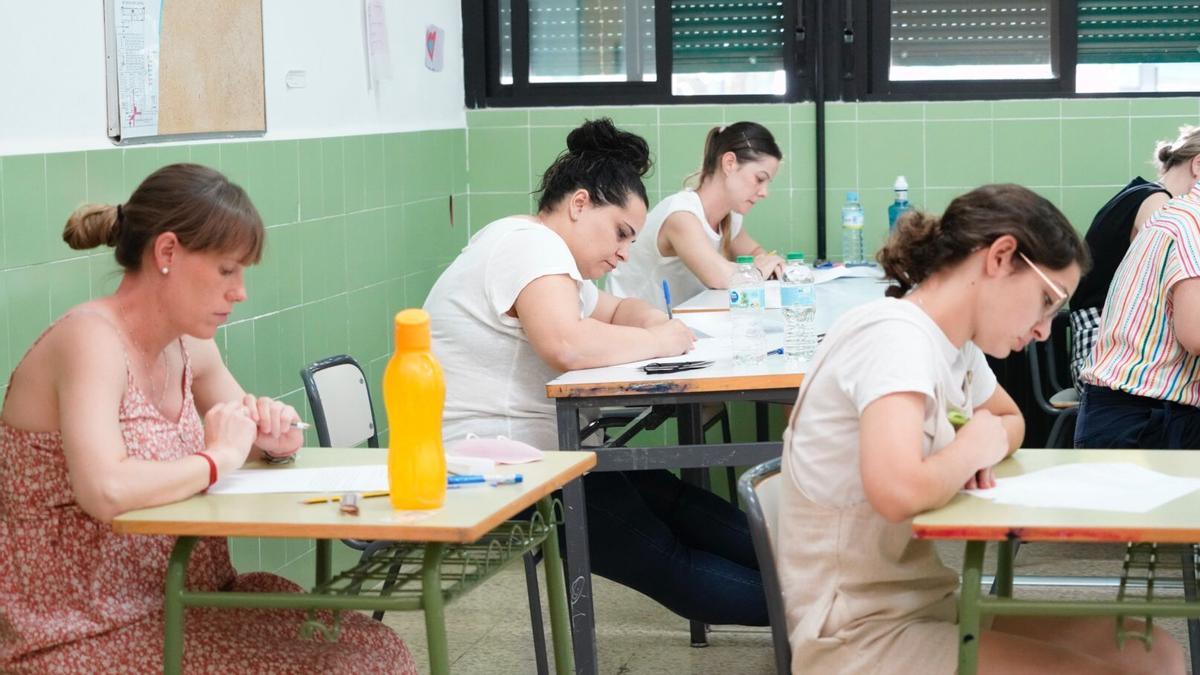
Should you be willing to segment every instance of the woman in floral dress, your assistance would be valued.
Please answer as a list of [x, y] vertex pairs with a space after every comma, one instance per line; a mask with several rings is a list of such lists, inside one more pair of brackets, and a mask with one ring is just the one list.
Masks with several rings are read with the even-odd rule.
[[[164, 574], [174, 537], [116, 535], [109, 522], [123, 512], [182, 500], [203, 491], [221, 476], [262, 455], [289, 455], [299, 448], [303, 435], [289, 426], [299, 418], [292, 407], [244, 392], [224, 365], [213, 336], [237, 303], [246, 300], [242, 271], [260, 259], [266, 235], [261, 220], [244, 191], [217, 172], [199, 165], [175, 164], [151, 173], [123, 206], [87, 205], [74, 212], [64, 228], [63, 239], [75, 250], [111, 245], [125, 273], [115, 293], [76, 306], [53, 323], [34, 343], [12, 373], [0, 419], [0, 671], [17, 673], [156, 672], [162, 668]], [[300, 640], [301, 611], [188, 608], [183, 663], [186, 672], [416, 672], [410, 652], [394, 631], [357, 613], [345, 616], [339, 642]], [[261, 573], [238, 575], [231, 565], [225, 538], [201, 540], [192, 555], [187, 582], [189, 590], [298, 591], [299, 587], [278, 576]]]

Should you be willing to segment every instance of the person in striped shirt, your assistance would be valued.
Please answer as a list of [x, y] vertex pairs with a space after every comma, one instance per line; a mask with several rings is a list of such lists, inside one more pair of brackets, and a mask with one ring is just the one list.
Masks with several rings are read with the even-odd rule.
[[1118, 267], [1106, 298], [1090, 364], [1080, 373], [1083, 388], [1074, 446], [1082, 448], [1200, 448], [1200, 327], [1200, 182], [1200, 128], [1184, 129], [1178, 142], [1160, 146], [1157, 156], [1166, 172], [1190, 174], [1191, 189], [1169, 201], [1146, 222]]

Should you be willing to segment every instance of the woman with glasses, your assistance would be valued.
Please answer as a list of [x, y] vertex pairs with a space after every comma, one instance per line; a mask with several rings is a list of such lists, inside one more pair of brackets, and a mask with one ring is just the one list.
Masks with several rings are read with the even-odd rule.
[[[945, 505], [960, 489], [994, 486], [992, 468], [1022, 443], [1024, 419], [985, 362], [985, 354], [1001, 358], [1049, 335], [1051, 319], [1063, 306], [1089, 264], [1087, 249], [1066, 219], [1049, 201], [1018, 185], [990, 185], [955, 198], [941, 217], [917, 212], [904, 215], [877, 258], [893, 283], [887, 297], [853, 309], [838, 320], [814, 355], [785, 433], [777, 554], [794, 664], [808, 672], [835, 673], [879, 672], [949, 674], [956, 671], [959, 638], [956, 608], [957, 574], [940, 562], [931, 542], [913, 539], [910, 521], [916, 514]], [[1153, 651], [1115, 648], [1112, 619], [997, 617], [981, 635], [978, 656], [981, 672], [1138, 672], [1183, 673], [1181, 648], [1156, 626]]]
[[1177, 172], [1187, 178], [1188, 191], [1164, 204], [1144, 225], [1117, 268], [1103, 308], [1091, 361], [1079, 376], [1083, 385], [1075, 438], [1076, 447], [1101, 448], [1200, 449], [1200, 327], [1200, 182], [1200, 130], [1186, 131], [1175, 145], [1161, 145], [1157, 156], [1169, 176]]
[[1173, 196], [1187, 193], [1200, 177], [1200, 127], [1182, 127], [1178, 138], [1173, 142], [1158, 142], [1154, 156], [1159, 179], [1152, 182], [1137, 176], [1098, 211], [1084, 238], [1093, 260], [1093, 268], [1083, 277], [1071, 302], [1071, 322], [1072, 344], [1071, 372], [1078, 388], [1083, 389], [1078, 377], [1091, 358], [1100, 322], [1101, 311], [1118, 266], [1128, 250], [1133, 239], [1150, 217]]
[[663, 302], [663, 282], [669, 285], [672, 306], [710, 288], [726, 288], [735, 268], [734, 258], [745, 255], [753, 256], [755, 266], [765, 279], [781, 274], [784, 259], [760, 246], [743, 227], [743, 218], [757, 202], [768, 197], [768, 187], [779, 169], [782, 154], [769, 130], [754, 122], [744, 121], [710, 129], [706, 139], [701, 168], [688, 179], [698, 177], [698, 186], [687, 188], [664, 199], [647, 215], [645, 227], [630, 249], [627, 260], [608, 274], [607, 290], [618, 297], [635, 297], [656, 306]]

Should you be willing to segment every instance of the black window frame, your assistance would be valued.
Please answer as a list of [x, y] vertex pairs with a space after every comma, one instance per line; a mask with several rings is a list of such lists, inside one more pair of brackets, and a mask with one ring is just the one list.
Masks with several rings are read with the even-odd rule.
[[[1054, 0], [1056, 30], [1052, 36], [1051, 63], [1055, 78], [1042, 80], [987, 80], [889, 81], [891, 0], [786, 0], [784, 6], [786, 30], [784, 64], [788, 77], [788, 91], [783, 95], [725, 95], [679, 96], [671, 94], [671, 49], [655, 49], [657, 82], [535, 83], [528, 82], [528, 0], [510, 0], [513, 14], [513, 85], [499, 84], [499, 59], [489, 57], [489, 50], [499, 43], [498, 0], [462, 0], [466, 102], [467, 108], [512, 107], [769, 103], [790, 103], [831, 100], [877, 102], [1066, 98], [1157, 98], [1198, 96], [1200, 89], [1181, 92], [1076, 92], [1077, 40], [1077, 6], [1075, 0]], [[670, 44], [671, 28], [669, 0], [655, 0], [656, 45]], [[824, 71], [820, 88], [812, 75]]]
[[501, 84], [497, 47], [500, 41], [499, 20], [499, 0], [462, 0], [466, 102], [467, 108], [566, 106], [779, 103], [812, 100], [812, 34], [816, 0], [783, 0], [785, 29], [784, 69], [787, 74], [787, 91], [783, 94], [681, 96], [672, 94], [672, 49], [660, 47], [671, 44], [671, 23], [670, 0], [655, 0], [656, 82], [605, 82], [529, 83], [529, 51], [528, 0], [511, 0], [512, 22], [512, 85]]

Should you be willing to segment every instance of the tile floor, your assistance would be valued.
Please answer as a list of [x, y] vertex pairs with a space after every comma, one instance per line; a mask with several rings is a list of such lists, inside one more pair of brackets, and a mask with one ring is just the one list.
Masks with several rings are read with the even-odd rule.
[[[765, 628], [714, 627], [708, 648], [690, 648], [686, 622], [640, 594], [598, 577], [594, 578], [600, 673], [607, 675], [626, 675], [659, 673], [770, 674], [773, 667], [770, 636]], [[513, 564], [482, 587], [449, 606], [447, 616], [452, 673], [521, 674], [535, 672], [522, 566]], [[1018, 575], [1068, 575], [1116, 577], [1120, 571], [1124, 546], [1033, 544], [1022, 547], [1016, 570]], [[384, 620], [404, 636], [424, 673], [428, 668], [423, 623], [420, 613], [392, 613]], [[1020, 596], [1106, 598], [1115, 596], [1116, 588], [1084, 588], [1041, 587], [1016, 589]], [[1161, 620], [1157, 622], [1186, 645], [1186, 623], [1182, 620]], [[961, 558], [961, 545], [940, 546], [946, 564], [957, 567]], [[548, 608], [542, 609], [548, 622]]]

